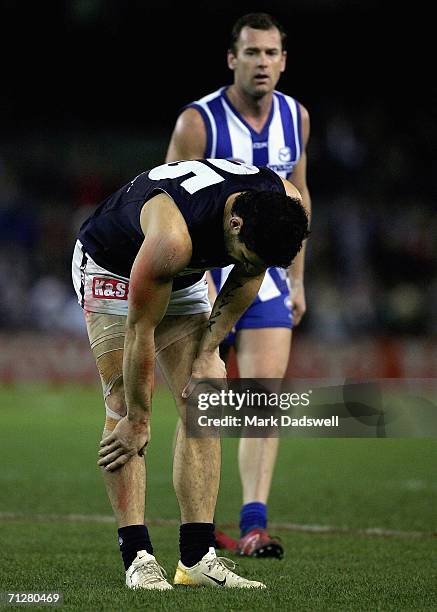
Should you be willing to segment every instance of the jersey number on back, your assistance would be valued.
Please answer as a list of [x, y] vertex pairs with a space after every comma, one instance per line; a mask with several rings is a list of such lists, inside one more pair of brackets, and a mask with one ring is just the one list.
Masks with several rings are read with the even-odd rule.
[[[193, 174], [195, 175], [183, 181], [180, 185], [191, 194], [193, 194], [202, 189], [224, 181], [225, 179], [223, 176], [201, 161], [193, 160], [189, 161], [180, 161], [162, 165], [151, 170], [148, 175], [151, 180], [174, 179], [182, 177], [188, 174]], [[207, 161], [219, 169], [231, 174], [242, 175], [256, 174], [260, 171], [257, 167], [242, 163], [221, 159], [208, 159]]]

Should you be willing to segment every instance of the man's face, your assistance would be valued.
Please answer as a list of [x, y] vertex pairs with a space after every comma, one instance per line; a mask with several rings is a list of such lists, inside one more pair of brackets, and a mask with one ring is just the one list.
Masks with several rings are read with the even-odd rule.
[[253, 275], [261, 274], [267, 267], [254, 251], [249, 250], [239, 237], [239, 232], [242, 222], [239, 217], [233, 217], [230, 222], [230, 226], [225, 231], [225, 246], [228, 256], [237, 264], [241, 265], [248, 274]]
[[276, 27], [266, 30], [259, 30], [245, 26], [241, 31], [236, 46], [236, 56], [232, 51], [228, 51], [228, 67], [234, 71], [234, 83], [240, 87], [245, 93], [256, 98], [260, 98], [274, 90], [281, 74], [285, 70], [286, 54], [282, 49], [280, 33]]

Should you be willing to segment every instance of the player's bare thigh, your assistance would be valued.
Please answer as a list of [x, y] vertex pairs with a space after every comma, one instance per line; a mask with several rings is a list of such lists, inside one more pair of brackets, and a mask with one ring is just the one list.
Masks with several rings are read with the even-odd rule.
[[[106, 420], [105, 429], [113, 429], [117, 421], [126, 414], [126, 407], [123, 383], [123, 354], [126, 320], [126, 316], [86, 312], [86, 321], [90, 343], [101, 379], [106, 409]], [[173, 316], [165, 316], [155, 331], [155, 349], [160, 368], [172, 391], [179, 409], [183, 404], [181, 393], [191, 374], [192, 363], [197, 353], [199, 343], [210, 313]]]
[[271, 328], [242, 329], [238, 331], [235, 345], [240, 378], [283, 378], [287, 368], [290, 352], [292, 333], [291, 329], [279, 327]]
[[112, 430], [119, 419], [126, 415], [126, 407], [123, 384], [123, 354], [126, 322], [127, 316], [95, 313], [86, 311], [85, 316], [90, 344], [101, 379], [106, 411], [105, 430]]
[[[182, 391], [186, 385], [191, 375], [192, 365], [198, 351], [199, 344], [204, 332], [210, 313], [202, 313], [185, 317], [176, 316], [165, 318], [157, 330], [161, 347], [157, 352], [157, 359], [162, 373], [174, 396], [179, 412], [183, 412], [186, 403], [182, 396]], [[163, 342], [166, 337], [175, 339], [170, 343]], [[185, 331], [184, 336], [180, 334], [182, 327]], [[183, 318], [187, 319], [184, 323], [180, 320]], [[217, 360], [220, 358], [217, 350]], [[179, 334], [180, 338], [176, 339]]]

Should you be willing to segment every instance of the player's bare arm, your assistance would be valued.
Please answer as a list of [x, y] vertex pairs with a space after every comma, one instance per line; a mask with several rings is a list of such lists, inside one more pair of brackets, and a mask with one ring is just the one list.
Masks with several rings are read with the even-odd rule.
[[[170, 141], [166, 157], [166, 164], [174, 161], [196, 159], [204, 157], [206, 148], [206, 131], [204, 122], [199, 112], [196, 109], [190, 108], [182, 112], [178, 119]], [[208, 271], [207, 275], [208, 289], [208, 293], [211, 304], [213, 305], [217, 295], [217, 291], [213, 279]]]
[[215, 354], [220, 344], [224, 339], [226, 335], [254, 300], [264, 279], [265, 269], [254, 269], [249, 271], [241, 265], [235, 265], [222, 288], [217, 296], [206, 328], [200, 343], [197, 357], [193, 363], [191, 378], [183, 392], [183, 397], [188, 397], [194, 388], [193, 379], [212, 378], [226, 378], [226, 372], [223, 362], [216, 360]]
[[145, 206], [141, 218], [141, 223], [145, 238], [133, 265], [130, 280], [129, 303], [126, 330], [123, 365], [123, 374], [127, 412], [126, 418], [121, 419], [111, 434], [102, 440], [99, 464], [109, 471], [117, 470], [136, 454], [142, 455], [145, 447], [150, 439], [150, 423], [155, 357], [154, 331], [165, 314], [171, 294], [173, 277], [185, 268], [191, 257], [191, 242], [184, 222], [179, 212], [168, 197], [163, 194], [153, 198]]
[[182, 112], [177, 121], [170, 141], [166, 157], [166, 163], [174, 161], [195, 159], [204, 157], [206, 146], [206, 131], [203, 119], [198, 111], [193, 108], [189, 108]]
[[[302, 134], [303, 146], [302, 154], [299, 160], [289, 178], [291, 182], [299, 191], [302, 197], [302, 203], [308, 214], [311, 219], [311, 199], [307, 183], [306, 174], [307, 159], [306, 148], [309, 140], [310, 130], [310, 121], [308, 111], [300, 104], [302, 123]], [[294, 326], [298, 326], [306, 311], [306, 304], [304, 284], [304, 269], [306, 241], [305, 241], [302, 248], [289, 269], [289, 275], [291, 282], [291, 300]]]
[[215, 350], [219, 345], [232, 327], [256, 297], [264, 277], [265, 269], [259, 270], [251, 273], [244, 269], [242, 265], [235, 265], [222, 288], [218, 294], [212, 311], [209, 320], [206, 331], [200, 344], [199, 352], [210, 352]]

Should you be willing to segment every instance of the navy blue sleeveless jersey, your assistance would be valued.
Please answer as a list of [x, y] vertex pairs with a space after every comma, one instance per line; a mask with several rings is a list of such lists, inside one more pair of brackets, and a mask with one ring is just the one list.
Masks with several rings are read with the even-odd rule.
[[204, 270], [228, 265], [232, 263], [225, 250], [223, 224], [224, 209], [227, 198], [233, 193], [250, 190], [286, 192], [281, 179], [269, 168], [259, 168], [238, 162], [220, 159], [203, 160], [181, 161], [162, 165], [140, 174], [102, 202], [93, 214], [82, 224], [78, 237], [85, 250], [98, 265], [118, 275], [129, 277], [133, 263], [144, 239], [140, 223], [140, 214], [144, 203], [160, 192], [168, 194], [178, 207], [187, 225], [192, 242], [193, 253], [189, 266], [174, 280], [173, 290], [184, 288], [200, 280]]

